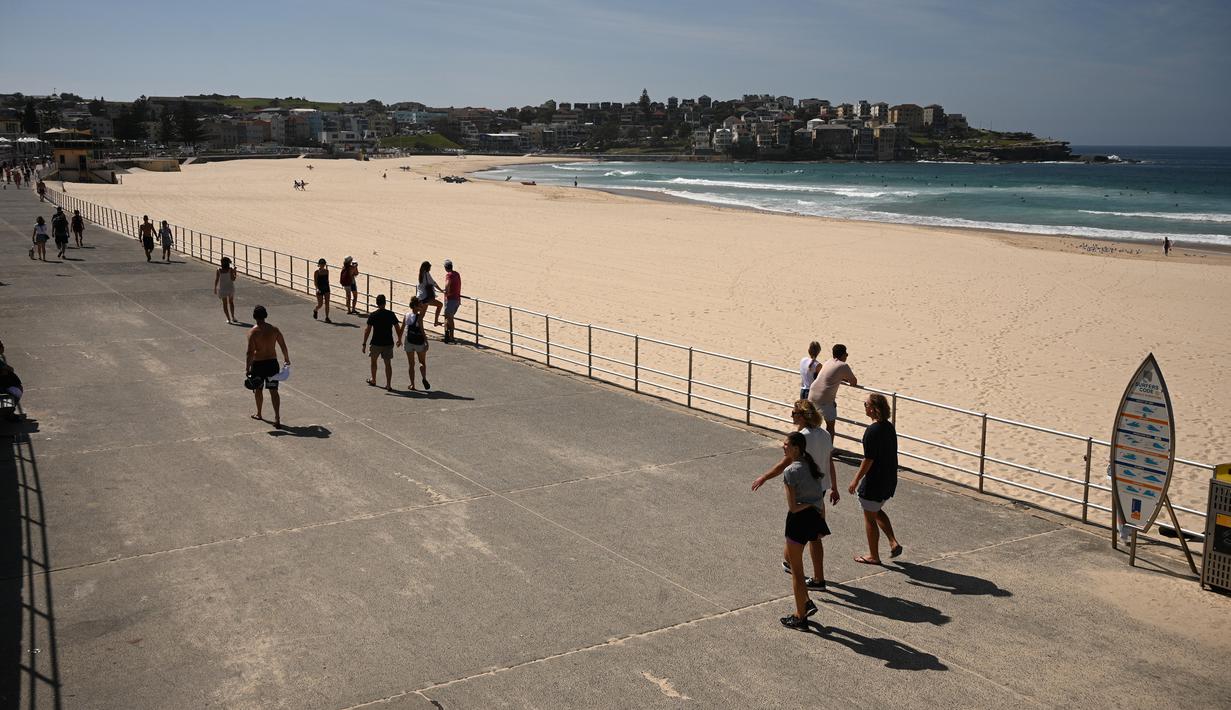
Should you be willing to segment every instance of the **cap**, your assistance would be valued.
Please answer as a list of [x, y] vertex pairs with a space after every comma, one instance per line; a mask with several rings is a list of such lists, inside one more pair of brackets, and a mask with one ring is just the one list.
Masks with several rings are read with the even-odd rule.
[[352, 257], [348, 255], [344, 259], [344, 264], [347, 264], [353, 261]]

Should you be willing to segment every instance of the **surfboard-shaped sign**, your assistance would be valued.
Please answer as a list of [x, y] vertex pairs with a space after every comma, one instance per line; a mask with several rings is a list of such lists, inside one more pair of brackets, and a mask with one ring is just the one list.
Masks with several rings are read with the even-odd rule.
[[1124, 522], [1144, 532], [1149, 529], [1160, 510], [1163, 499], [1167, 492], [1174, 462], [1174, 422], [1168, 390], [1155, 358], [1150, 353], [1137, 369], [1124, 394], [1117, 412], [1111, 447], [1114, 493]]

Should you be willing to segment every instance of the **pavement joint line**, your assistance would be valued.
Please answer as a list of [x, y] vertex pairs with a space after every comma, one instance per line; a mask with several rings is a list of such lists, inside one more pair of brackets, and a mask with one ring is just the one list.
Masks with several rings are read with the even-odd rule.
[[[442, 469], [521, 510], [583, 540], [617, 558], [719, 609], [726, 610], [724, 606], [700, 593], [685, 586], [646, 566], [641, 564], [594, 540], [546, 516], [471, 478], [423, 452], [364, 421], [358, 419], [296, 387], [287, 384], [287, 389], [317, 404], [365, 427], [374, 433], [434, 464]], [[160, 315], [149, 308], [111, 286], [100, 278], [86, 271], [75, 263], [68, 266], [92, 279], [113, 293], [171, 327], [195, 338], [202, 343], [235, 360], [240, 358]]]
[[[48, 574], [70, 571], [195, 550], [232, 543], [242, 543], [252, 540], [302, 532], [327, 527], [371, 520], [398, 514], [409, 513], [490, 498], [492, 494], [481, 494], [457, 498], [361, 514], [346, 518], [316, 522], [298, 526], [256, 532], [236, 537], [219, 539], [179, 547], [120, 556], [38, 571], [28, 576], [36, 577]], [[0, 578], [0, 582], [23, 578], [28, 575], [24, 574]]]
[[[622, 645], [629, 641], [650, 637], [713, 620], [732, 618], [748, 611], [793, 599], [793, 595], [786, 595], [702, 616], [650, 630], [614, 637], [602, 642], [553, 654], [436, 683], [343, 708], [340, 710], [354, 710], [379, 704], [410, 695], [420, 695], [430, 700], [427, 692], [485, 677], [493, 677], [501, 673], [582, 653]], [[1036, 533], [956, 552], [947, 553], [925, 560], [919, 564], [927, 564], [1059, 532], [1068, 529], [1062, 525], [1052, 530]], [[1038, 701], [1002, 685], [980, 673], [950, 660], [945, 659], [947, 665], [980, 679], [998, 688], [1039, 705]], [[825, 607], [835, 613], [891, 639], [907, 645], [906, 641], [855, 616], [835, 608]], [[886, 575], [890, 570], [882, 569], [876, 572], [848, 579], [837, 583], [844, 585]], [[926, 649], [915, 646], [910, 647], [926, 653]], [[933, 654], [940, 661], [940, 656]]]

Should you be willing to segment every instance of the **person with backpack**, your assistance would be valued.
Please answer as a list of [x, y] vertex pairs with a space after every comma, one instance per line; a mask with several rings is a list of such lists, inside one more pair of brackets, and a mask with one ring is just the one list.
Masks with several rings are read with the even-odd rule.
[[69, 239], [69, 222], [61, 207], [57, 207], [52, 219], [52, 230], [54, 239], [57, 249], [57, 254], [59, 258], [65, 258], [65, 253]]
[[399, 345], [403, 344], [407, 357], [410, 382], [409, 389], [415, 391], [414, 361], [417, 354], [424, 390], [430, 390], [430, 384], [427, 378], [426, 367], [426, 357], [429, 346], [427, 337], [423, 325], [423, 320], [426, 310], [426, 305], [416, 296], [411, 298], [410, 309], [405, 315]]
[[347, 314], [357, 314], [357, 288], [358, 262], [353, 260], [352, 256], [345, 256], [339, 277], [339, 282], [343, 289], [346, 301]]

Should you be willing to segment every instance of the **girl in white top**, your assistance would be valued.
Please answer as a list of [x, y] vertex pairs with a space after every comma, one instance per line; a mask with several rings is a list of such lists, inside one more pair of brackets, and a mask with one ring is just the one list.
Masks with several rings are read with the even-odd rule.
[[238, 271], [233, 267], [229, 257], [222, 257], [220, 267], [216, 272], [214, 287], [214, 293], [221, 299], [225, 317], [228, 324], [236, 323], [234, 302], [235, 286]]
[[174, 243], [173, 233], [167, 221], [163, 219], [159, 232], [159, 239], [163, 253], [164, 261], [170, 262], [170, 253]]
[[435, 296], [442, 289], [430, 274], [431, 263], [427, 261], [423, 261], [420, 268], [416, 295], [425, 313], [427, 306], [435, 305], [434, 322], [436, 326], [441, 326], [440, 315], [443, 303]]
[[32, 235], [32, 241], [35, 248], [31, 254], [31, 258], [34, 258], [34, 251], [37, 252], [39, 260], [46, 261], [46, 245], [49, 239], [49, 235], [47, 226], [43, 217], [40, 216], [36, 218], [36, 223]]
[[814, 341], [808, 346], [808, 357], [801, 359], [800, 363], [801, 383], [801, 387], [799, 399], [807, 399], [809, 388], [819, 372], [820, 364], [817, 358], [821, 350], [820, 342]]

